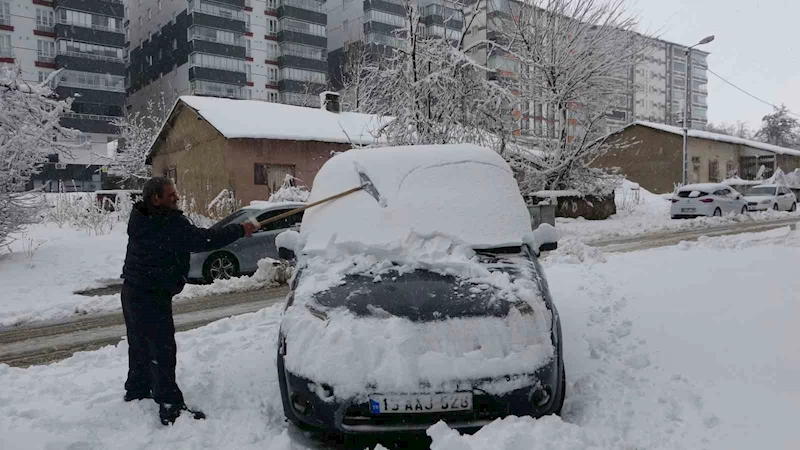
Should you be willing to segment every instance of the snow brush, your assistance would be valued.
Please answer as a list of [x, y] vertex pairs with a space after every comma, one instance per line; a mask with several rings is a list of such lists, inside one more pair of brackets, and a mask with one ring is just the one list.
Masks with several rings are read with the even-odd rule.
[[386, 200], [381, 196], [376, 188], [361, 166], [356, 163], [356, 170], [359, 175], [360, 181], [360, 185], [350, 189], [334, 195], [303, 206], [286, 212], [257, 223], [261, 227], [267, 224], [278, 221], [282, 219], [304, 211], [312, 207], [320, 205], [346, 196], [362, 190], [366, 192], [376, 200], [381, 207], [386, 207]]

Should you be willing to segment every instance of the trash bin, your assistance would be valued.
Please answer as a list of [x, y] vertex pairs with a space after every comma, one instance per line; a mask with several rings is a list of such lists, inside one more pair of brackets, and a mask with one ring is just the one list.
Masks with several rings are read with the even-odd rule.
[[545, 223], [549, 224], [555, 227], [555, 212], [556, 206], [552, 204], [541, 204], [537, 205], [529, 205], [528, 210], [531, 217], [532, 230], [536, 230], [540, 224]]

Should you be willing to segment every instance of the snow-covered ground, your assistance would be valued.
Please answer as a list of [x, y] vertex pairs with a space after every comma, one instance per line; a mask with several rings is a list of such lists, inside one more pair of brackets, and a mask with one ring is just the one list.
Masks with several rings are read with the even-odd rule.
[[618, 213], [606, 220], [594, 221], [581, 219], [556, 218], [556, 227], [561, 237], [570, 240], [576, 239], [583, 242], [587, 242], [652, 233], [697, 230], [717, 226], [739, 223], [751, 223], [796, 217], [800, 218], [800, 211], [795, 213], [770, 211], [749, 213], [745, 215], [737, 214], [720, 217], [704, 217], [687, 220], [671, 220], [669, 211], [671, 194], [663, 195], [653, 194], [641, 187], [637, 191], [632, 189], [633, 183], [625, 181], [622, 187], [616, 190], [615, 194]]
[[[462, 436], [440, 423], [429, 430], [435, 450], [491, 449], [793, 449], [800, 448], [800, 438], [793, 428], [800, 403], [800, 353], [796, 323], [800, 313], [796, 292], [800, 290], [796, 269], [800, 256], [800, 233], [786, 228], [761, 233], [711, 238], [671, 247], [622, 254], [594, 255], [581, 264], [566, 264], [555, 258], [544, 262], [552, 294], [562, 316], [566, 370], [570, 382], [563, 418], [511, 418], [491, 424], [473, 436]], [[178, 380], [190, 405], [204, 409], [210, 417], [205, 422], [182, 418], [168, 429], [158, 423], [156, 406], [151, 400], [126, 404], [121, 400], [126, 369], [126, 343], [82, 354], [52, 365], [18, 369], [0, 365], [0, 448], [48, 449], [53, 448], [231, 448], [302, 449], [319, 447], [318, 443], [284, 424], [275, 370], [275, 345], [281, 305], [252, 314], [218, 321], [200, 329], [178, 334]]]
[[[61, 319], [71, 316], [119, 310], [121, 306], [119, 294], [89, 297], [74, 292], [121, 282], [120, 278], [127, 244], [126, 224], [122, 222], [116, 223], [108, 235], [96, 235], [64, 225], [61, 229], [51, 222], [26, 226], [26, 231], [11, 244], [12, 253], [0, 257], [0, 328], [37, 321]], [[209, 285], [187, 285], [182, 293], [176, 297], [176, 302], [207, 295], [253, 290], [273, 285], [276, 278], [288, 278], [277, 272], [266, 259], [257, 273], [250, 277], [219, 281]]]

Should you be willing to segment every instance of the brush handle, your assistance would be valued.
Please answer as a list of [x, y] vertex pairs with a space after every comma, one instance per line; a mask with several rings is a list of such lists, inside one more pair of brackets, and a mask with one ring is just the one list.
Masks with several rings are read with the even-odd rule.
[[359, 186], [312, 203], [299, 208], [294, 209], [265, 220], [259, 223], [259, 226], [262, 227], [267, 224], [274, 222], [306, 210], [307, 209], [354, 193], [363, 189], [363, 186]]

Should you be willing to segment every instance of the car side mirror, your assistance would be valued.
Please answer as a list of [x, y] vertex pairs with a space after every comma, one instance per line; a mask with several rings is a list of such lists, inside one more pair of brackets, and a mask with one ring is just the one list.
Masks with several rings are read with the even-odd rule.
[[278, 255], [281, 260], [291, 260], [295, 259], [295, 252], [286, 248], [282, 247], [281, 246], [278, 250]]
[[297, 231], [291, 230], [286, 230], [277, 235], [275, 239], [275, 244], [278, 249], [278, 255], [281, 260], [292, 260], [296, 258], [296, 251], [299, 243], [300, 235]]
[[552, 251], [558, 249], [558, 243], [559, 233], [552, 225], [545, 223], [538, 225], [536, 230], [533, 231], [534, 241], [538, 248], [538, 252], [547, 251]]

